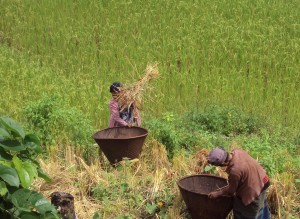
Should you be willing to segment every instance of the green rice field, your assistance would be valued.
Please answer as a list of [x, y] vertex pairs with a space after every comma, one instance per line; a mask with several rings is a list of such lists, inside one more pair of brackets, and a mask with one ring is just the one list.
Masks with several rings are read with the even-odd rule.
[[[28, 157], [28, 162], [39, 163], [53, 180], [50, 184], [34, 178], [28, 183], [28, 188], [40, 192], [46, 197], [53, 191], [67, 191], [75, 196], [75, 208], [79, 218], [107, 219], [162, 218], [179, 219], [190, 218], [176, 184], [181, 177], [193, 174], [210, 174], [224, 176], [224, 171], [207, 163], [208, 150], [220, 144], [228, 150], [237, 147], [247, 150], [266, 170], [271, 182], [267, 197], [273, 219], [300, 219], [300, 177], [299, 173], [300, 129], [300, 0], [150, 0], [0, 0], [0, 160], [2, 175], [0, 173], [0, 215], [32, 215], [38, 219], [36, 208], [12, 208], [3, 204], [12, 197], [6, 188], [7, 178], [4, 168], [20, 167], [18, 159], [24, 159], [22, 146], [32, 147], [41, 141], [43, 155]], [[142, 126], [150, 131], [140, 157], [132, 160], [124, 159], [115, 169], [98, 151], [98, 146], [91, 137], [94, 131], [108, 127], [109, 113], [108, 105], [111, 98], [109, 87], [112, 82], [118, 81], [128, 86], [132, 85], [142, 77], [147, 66], [158, 62], [159, 76], [151, 80], [143, 95]], [[1, 122], [2, 115], [5, 121], [11, 121], [8, 116], [35, 134], [25, 141], [16, 131], [24, 130], [12, 122]], [[4, 160], [9, 150], [11, 161]], [[231, 213], [226, 219], [233, 218]]]
[[145, 94], [143, 115], [159, 115], [166, 111], [180, 113], [193, 109], [202, 109], [206, 106], [212, 104], [235, 106], [246, 112], [261, 116], [270, 123], [299, 128], [300, 120], [300, 2], [296, 0], [247, 0], [217, 1], [199, 0], [181, 1], [177, 0], [161, 1], [132, 1], [102, 0], [96, 1], [76, 0], [72, 1], [46, 0], [37, 1], [31, 0], [0, 0], [0, 82], [1, 92], [0, 113], [22, 119], [20, 111], [28, 102], [38, 100], [45, 96], [60, 92], [68, 106], [76, 107], [84, 112], [97, 128], [106, 127], [108, 118], [109, 86], [113, 81], [120, 81], [126, 84], [130, 84], [138, 80], [149, 63], [159, 62], [160, 77], [151, 83], [152, 91]]

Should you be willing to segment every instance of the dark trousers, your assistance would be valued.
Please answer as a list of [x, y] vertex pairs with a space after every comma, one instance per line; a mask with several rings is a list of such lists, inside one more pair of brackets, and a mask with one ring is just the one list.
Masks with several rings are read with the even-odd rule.
[[261, 193], [253, 202], [246, 206], [243, 203], [240, 198], [236, 197], [235, 196], [233, 209], [234, 219], [270, 219], [270, 213], [268, 205], [266, 199], [266, 190], [265, 190], [261, 192]]

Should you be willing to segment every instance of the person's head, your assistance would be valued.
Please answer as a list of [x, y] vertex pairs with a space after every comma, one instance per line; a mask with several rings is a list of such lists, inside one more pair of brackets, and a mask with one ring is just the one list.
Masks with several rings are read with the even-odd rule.
[[225, 151], [224, 148], [220, 147], [214, 148], [216, 149], [211, 150], [208, 156], [208, 163], [215, 166], [226, 166], [228, 162], [228, 152]]
[[110, 87], [110, 93], [115, 94], [119, 93], [121, 90], [122, 84], [119, 82], [115, 82], [111, 84]]

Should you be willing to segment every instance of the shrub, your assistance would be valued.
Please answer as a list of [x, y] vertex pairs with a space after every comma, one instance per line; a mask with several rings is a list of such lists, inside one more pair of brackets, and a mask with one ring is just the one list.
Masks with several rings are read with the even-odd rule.
[[199, 113], [194, 111], [188, 112], [185, 116], [184, 120], [186, 125], [188, 125], [190, 129], [194, 130], [199, 129], [206, 130], [210, 132], [215, 132], [226, 135], [226, 136], [242, 134], [249, 134], [254, 133], [259, 131], [262, 126], [261, 121], [257, 118], [253, 116], [248, 115], [239, 110], [232, 107], [222, 107], [214, 105], [207, 107], [204, 111]]
[[54, 206], [49, 203], [47, 199], [44, 198], [42, 194], [30, 190], [33, 180], [40, 177], [50, 182], [50, 179], [42, 170], [36, 158], [38, 154], [42, 152], [40, 145], [40, 142], [36, 135], [32, 134], [28, 134], [26, 135], [22, 127], [9, 117], [0, 117], [0, 218], [41, 218], [48, 219], [59, 218]]
[[[202, 142], [203, 138], [208, 138], [202, 135], [213, 135], [213, 133], [221, 134], [227, 136], [233, 136], [241, 134], [250, 134], [258, 132], [262, 125], [257, 117], [250, 116], [236, 109], [216, 106], [210, 106], [202, 112], [191, 111], [181, 115], [174, 115], [173, 113], [169, 112], [163, 114], [162, 118], [151, 118], [145, 121], [144, 125], [148, 128], [156, 139], [165, 145], [168, 152], [169, 157], [173, 158], [174, 152], [181, 148], [185, 148], [189, 150], [193, 150], [194, 146]], [[220, 136], [214, 135], [216, 136], [207, 143], [213, 145], [226, 144], [225, 139]]]
[[181, 126], [182, 122], [180, 117], [176, 116], [172, 112], [168, 112], [163, 114], [162, 118], [158, 118], [146, 120], [144, 124], [150, 131], [153, 136], [159, 141], [166, 146], [168, 153], [169, 158], [173, 157], [175, 151], [180, 150], [178, 149], [183, 148], [191, 150], [196, 143], [197, 142], [197, 138], [195, 133], [188, 132], [186, 129]]
[[57, 142], [70, 141], [76, 145], [86, 145], [92, 143], [91, 135], [93, 131], [93, 129], [90, 121], [85, 117], [81, 111], [75, 108], [68, 108], [63, 105], [61, 99], [60, 95], [53, 95], [34, 102], [29, 103], [23, 110], [25, 117], [29, 123], [30, 127], [38, 134], [44, 144], [54, 144]]

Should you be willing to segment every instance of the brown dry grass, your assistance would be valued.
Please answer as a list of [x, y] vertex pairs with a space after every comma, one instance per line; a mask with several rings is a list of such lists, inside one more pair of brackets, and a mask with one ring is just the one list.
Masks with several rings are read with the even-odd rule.
[[47, 183], [42, 180], [38, 180], [35, 184], [36, 189], [42, 193], [43, 193], [45, 197], [50, 197], [50, 194], [57, 191], [65, 192], [69, 193], [74, 196], [75, 202], [75, 207], [78, 218], [92, 218], [93, 215], [97, 210], [102, 209], [100, 203], [89, 196], [88, 194], [92, 186], [101, 183], [107, 184], [110, 183], [101, 176], [101, 169], [100, 165], [96, 162], [91, 165], [86, 165], [84, 161], [79, 157], [73, 155], [73, 152], [69, 146], [66, 146], [66, 160], [58, 159], [53, 155], [46, 161], [40, 161], [43, 170], [47, 172], [52, 179], [52, 183]]
[[[208, 149], [201, 149], [192, 156], [184, 156], [182, 152], [176, 153], [171, 165], [168, 159], [165, 147], [154, 139], [149, 138], [145, 144], [141, 157], [130, 162], [130, 167], [125, 169], [121, 172], [109, 165], [107, 161], [103, 167], [99, 164], [98, 160], [91, 163], [91, 165], [87, 165], [80, 156], [73, 155], [76, 154], [69, 145], [64, 148], [65, 159], [57, 158], [58, 151], [53, 151], [49, 159], [44, 161], [40, 161], [42, 167], [52, 178], [52, 183], [46, 183], [42, 180], [37, 180], [35, 183], [36, 190], [39, 191], [49, 198], [50, 194], [58, 191], [70, 193], [75, 197], [75, 209], [79, 219], [92, 218], [96, 211], [105, 212], [103, 218], [116, 218], [117, 215], [122, 215], [131, 210], [127, 208], [127, 199], [121, 196], [115, 200], [114, 208], [110, 213], [105, 207], [101, 201], [92, 198], [91, 194], [94, 186], [101, 185], [108, 188], [114, 182], [118, 182], [125, 176], [130, 187], [135, 189], [138, 193], [143, 193], [144, 199], [140, 205], [135, 211], [142, 211], [142, 206], [154, 200], [156, 195], [170, 189], [174, 197], [172, 205], [168, 209], [168, 214], [171, 219], [179, 219], [186, 218], [186, 213], [184, 213], [185, 206], [175, 182], [182, 177], [191, 174], [205, 173], [204, 169], [207, 163], [206, 158], [208, 153]], [[286, 174], [278, 175], [272, 180], [272, 185], [269, 189], [268, 194], [268, 198], [270, 206], [273, 212], [272, 218], [276, 218], [281, 219], [290, 218], [286, 212], [291, 211], [292, 208], [300, 205], [299, 200], [293, 186], [293, 176], [287, 172]], [[221, 168], [217, 168], [217, 175], [226, 176]], [[121, 162], [120, 165], [125, 166], [125, 162]], [[228, 218], [233, 218], [230, 214]], [[110, 214], [114, 211], [114, 215]]]
[[[270, 208], [271, 212], [276, 219], [285, 219], [294, 218], [288, 213], [290, 213], [292, 209], [299, 208], [300, 204], [299, 195], [299, 190], [295, 189], [293, 181], [294, 181], [294, 175], [288, 172], [282, 174], [278, 174], [272, 179], [271, 180], [271, 185], [268, 190], [268, 201]], [[297, 216], [300, 218], [300, 211]]]

